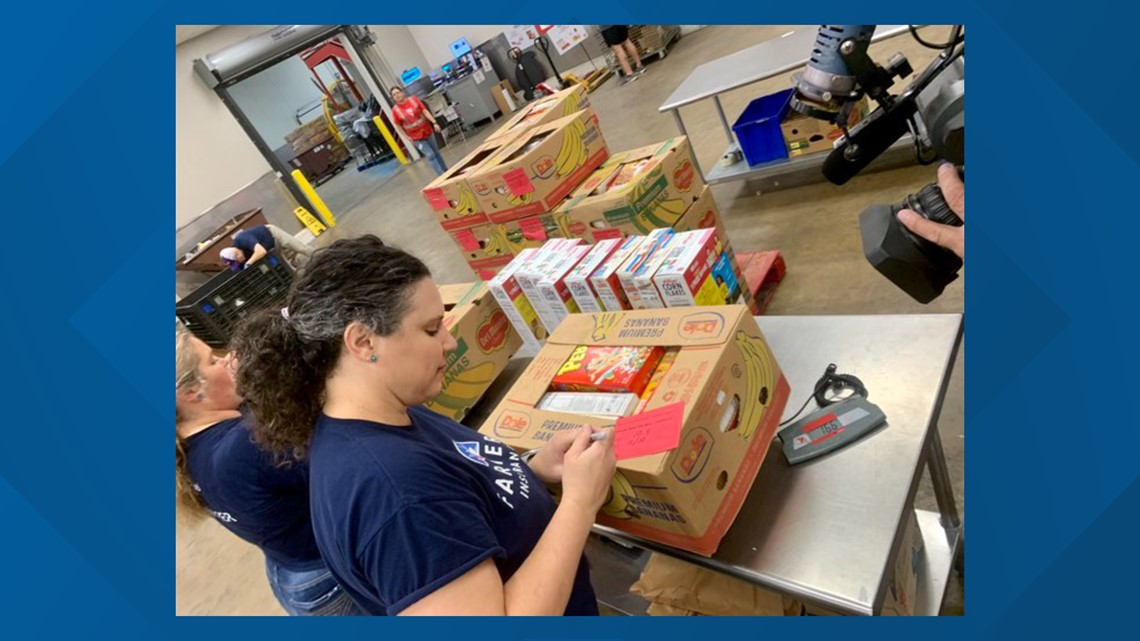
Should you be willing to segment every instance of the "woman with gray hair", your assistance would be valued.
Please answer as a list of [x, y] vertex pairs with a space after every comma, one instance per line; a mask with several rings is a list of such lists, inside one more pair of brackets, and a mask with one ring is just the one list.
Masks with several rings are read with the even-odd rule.
[[308, 471], [303, 462], [281, 467], [251, 441], [248, 414], [243, 412], [230, 359], [217, 357], [205, 343], [185, 331], [176, 332], [176, 497], [180, 512], [186, 517], [212, 516], [218, 523], [249, 543], [256, 545], [265, 553], [267, 574], [275, 597], [289, 615], [347, 615], [359, 613], [349, 595], [339, 586], [322, 561], [313, 534], [309, 504]]
[[[559, 432], [548, 445], [526, 461], [508, 447], [421, 406], [440, 392], [449, 355], [457, 346], [444, 320], [444, 304], [426, 266], [416, 258], [369, 236], [339, 241], [319, 251], [293, 286], [286, 310], [261, 312], [240, 329], [233, 345], [239, 361], [238, 385], [256, 418], [255, 438], [285, 458], [309, 461], [313, 526], [321, 553], [339, 582], [365, 612], [376, 615], [596, 615], [598, 611], [583, 550], [596, 513], [606, 499], [615, 467], [611, 430], [599, 430], [601, 440], [589, 429]], [[543, 483], [561, 483], [561, 499], [557, 504]]]

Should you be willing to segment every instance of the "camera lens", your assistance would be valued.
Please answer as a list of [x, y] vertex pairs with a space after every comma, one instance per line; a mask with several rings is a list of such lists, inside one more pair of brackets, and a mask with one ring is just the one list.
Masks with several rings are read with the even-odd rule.
[[938, 184], [932, 183], [927, 185], [917, 192], [907, 197], [900, 208], [907, 208], [932, 221], [937, 223], [955, 226], [960, 226], [964, 223], [953, 211], [946, 201]]

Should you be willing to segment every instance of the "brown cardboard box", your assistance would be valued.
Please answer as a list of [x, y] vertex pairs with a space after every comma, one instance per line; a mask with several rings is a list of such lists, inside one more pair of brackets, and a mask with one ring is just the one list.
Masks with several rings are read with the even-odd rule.
[[[790, 110], [788, 119], [781, 123], [781, 129], [791, 157], [813, 153], [831, 151], [835, 143], [842, 135], [842, 131], [835, 125], [826, 121], [806, 116]], [[867, 113], [867, 101], [864, 97], [854, 107], [849, 117], [848, 128], [854, 127]]]
[[679, 347], [676, 359], [646, 406], [647, 411], [678, 402], [684, 403], [680, 445], [672, 451], [619, 461], [610, 499], [599, 513], [597, 522], [653, 541], [707, 556], [713, 554], [738, 512], [763, 461], [788, 398], [790, 388], [748, 309], [742, 305], [569, 315], [560, 325], [479, 431], [522, 451], [547, 444], [557, 431], [580, 429], [584, 424], [601, 427], [614, 424], [604, 419], [535, 409], [554, 375], [578, 345]]
[[887, 583], [881, 614], [895, 616], [913, 616], [915, 612], [915, 600], [917, 595], [918, 571], [923, 556], [924, 544], [918, 525], [916, 514], [911, 510], [901, 536], [901, 543], [890, 572], [884, 579]]
[[457, 342], [457, 348], [448, 354], [441, 393], [425, 406], [458, 422], [462, 419], [506, 366], [508, 361], [521, 345], [522, 341], [484, 283], [470, 283], [461, 285], [444, 285], [439, 288], [446, 309], [443, 324]]
[[504, 90], [514, 99], [515, 92], [509, 80], [504, 79], [489, 88], [492, 98], [496, 103], [503, 117], [506, 117], [519, 107], [516, 99], [513, 110], [503, 95]]
[[[501, 234], [497, 225], [491, 224], [485, 224], [476, 227], [449, 232], [459, 247], [469, 265], [482, 280], [489, 280], [497, 270], [510, 262], [514, 254]], [[488, 275], [480, 272], [488, 272]]]
[[517, 220], [509, 221], [498, 225], [500, 232], [506, 240], [511, 251], [516, 254], [526, 248], [540, 248], [548, 239], [567, 237], [551, 214], [545, 213]]
[[[565, 203], [555, 211], [556, 217], [566, 219], [565, 224], [573, 235], [592, 241], [632, 234], [644, 234], [654, 229], [673, 226], [700, 194], [705, 185], [693, 162], [690, 143], [684, 135], [656, 144], [615, 154], [579, 186]], [[637, 169], [637, 173], [626, 182], [601, 193], [595, 193], [615, 181], [624, 181], [624, 175]]]
[[481, 209], [467, 180], [475, 170], [510, 142], [510, 138], [503, 138], [495, 142], [485, 142], [422, 189], [422, 193], [444, 229], [450, 231], [469, 228], [489, 223], [488, 219]]
[[770, 616], [799, 615], [801, 607], [798, 600], [788, 598], [737, 578], [658, 553], [653, 553], [638, 580], [631, 586], [630, 591], [643, 597], [653, 603], [648, 614], [660, 616]]
[[503, 223], [550, 211], [609, 156], [595, 112], [587, 109], [525, 132], [472, 172], [468, 179], [477, 201], [492, 222]]
[[[505, 138], [509, 140], [533, 128], [573, 114], [591, 106], [587, 93], [583, 86], [575, 86], [542, 98], [522, 107], [505, 123], [487, 138], [488, 142]], [[493, 92], [497, 95], [497, 88], [493, 88]]]

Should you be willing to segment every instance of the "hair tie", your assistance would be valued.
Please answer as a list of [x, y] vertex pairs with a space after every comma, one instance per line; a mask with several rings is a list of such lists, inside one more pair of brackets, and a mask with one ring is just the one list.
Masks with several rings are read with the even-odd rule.
[[281, 307], [280, 313], [283, 319], [287, 321], [290, 319], [288, 309], [287, 307], [283, 307], [282, 309]]

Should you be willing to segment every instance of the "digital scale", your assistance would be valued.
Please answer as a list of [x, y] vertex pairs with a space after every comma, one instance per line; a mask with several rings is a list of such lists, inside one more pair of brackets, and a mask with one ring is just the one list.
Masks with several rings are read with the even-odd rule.
[[886, 418], [881, 409], [862, 396], [857, 394], [825, 406], [779, 431], [778, 435], [783, 443], [783, 452], [789, 464], [793, 465], [814, 459], [842, 448], [857, 441], [885, 423]]

